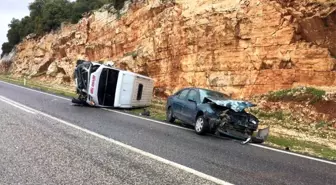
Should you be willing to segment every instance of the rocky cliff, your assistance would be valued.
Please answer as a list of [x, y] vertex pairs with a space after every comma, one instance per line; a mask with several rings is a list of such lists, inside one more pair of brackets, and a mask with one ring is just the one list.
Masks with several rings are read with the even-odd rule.
[[336, 5], [325, 3], [313, 3], [309, 0], [209, 0], [180, 0], [174, 1], [150, 0], [146, 2], [126, 3], [124, 9], [118, 13], [112, 8], [107, 5], [98, 11], [88, 14], [76, 25], [64, 24], [61, 29], [41, 37], [30, 36], [17, 46], [17, 50], [11, 70], [16, 75], [20, 76], [24, 75], [55, 83], [72, 84], [71, 76], [77, 59], [85, 59], [99, 61], [114, 61], [119, 67], [153, 77], [155, 81], [155, 94], [162, 96], [167, 95], [182, 87], [189, 86], [197, 86], [219, 90], [237, 97], [244, 97], [269, 91], [303, 85], [327, 88], [336, 87]]

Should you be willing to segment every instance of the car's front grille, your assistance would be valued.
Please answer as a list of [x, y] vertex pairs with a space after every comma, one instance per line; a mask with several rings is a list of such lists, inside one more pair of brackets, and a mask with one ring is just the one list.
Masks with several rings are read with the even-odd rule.
[[234, 122], [238, 124], [242, 124], [244, 125], [248, 123], [249, 119], [248, 115], [247, 115], [243, 113], [230, 113], [231, 121], [232, 122]]

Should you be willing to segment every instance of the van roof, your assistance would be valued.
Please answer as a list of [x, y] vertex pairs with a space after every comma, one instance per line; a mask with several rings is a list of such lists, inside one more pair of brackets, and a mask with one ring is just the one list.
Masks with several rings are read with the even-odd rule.
[[142, 75], [137, 73], [132, 72], [119, 69], [115, 68], [118, 70], [124, 73], [136, 76], [144, 78], [149, 80], [153, 80], [153, 79], [147, 76]]
[[[123, 73], [135, 76], [141, 77], [149, 80], [153, 80], [153, 79], [147, 76], [142, 75], [137, 73], [132, 72], [120, 69], [112, 66], [104, 65], [104, 67], [114, 69], [119, 71]], [[101, 65], [102, 64], [96, 63], [97, 64]]]

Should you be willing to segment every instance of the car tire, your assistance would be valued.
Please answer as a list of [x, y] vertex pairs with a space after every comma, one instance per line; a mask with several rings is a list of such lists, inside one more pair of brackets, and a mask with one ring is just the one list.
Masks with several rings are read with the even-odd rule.
[[166, 120], [171, 123], [174, 123], [175, 120], [172, 108], [170, 107], [169, 107], [166, 114]]
[[263, 139], [258, 137], [252, 136], [252, 141], [251, 139], [252, 143], [261, 144], [265, 141]]
[[205, 119], [203, 115], [202, 116], [198, 116], [196, 120], [195, 126], [195, 130], [196, 134], [200, 135], [204, 135], [207, 132], [208, 128], [208, 123], [206, 119]]

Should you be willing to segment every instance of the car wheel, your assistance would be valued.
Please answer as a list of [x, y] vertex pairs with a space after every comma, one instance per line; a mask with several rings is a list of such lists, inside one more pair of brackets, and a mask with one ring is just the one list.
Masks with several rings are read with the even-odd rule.
[[206, 119], [205, 120], [204, 116], [199, 116], [196, 121], [195, 128], [195, 132], [200, 135], [201, 135], [205, 134], [208, 128], [208, 123]]
[[167, 118], [166, 118], [168, 122], [173, 123], [175, 120], [173, 113], [173, 111], [171, 107], [169, 107], [166, 114]]

